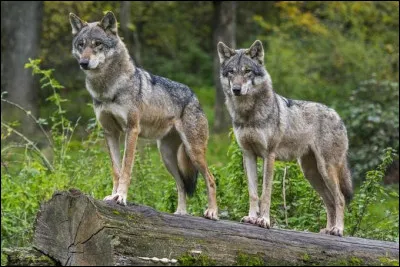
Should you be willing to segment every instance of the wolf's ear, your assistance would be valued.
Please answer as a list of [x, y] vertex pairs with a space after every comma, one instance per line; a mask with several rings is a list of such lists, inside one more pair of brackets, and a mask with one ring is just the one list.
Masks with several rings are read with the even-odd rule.
[[220, 60], [221, 65], [223, 62], [231, 57], [237, 53], [232, 49], [227, 46], [222, 42], [219, 42], [217, 46], [218, 53]]
[[105, 31], [110, 30], [113, 34], [117, 34], [117, 21], [115, 16], [112, 11], [108, 11], [103, 18], [99, 23], [99, 26], [103, 28]]
[[249, 49], [246, 50], [246, 54], [252, 58], [252, 59], [257, 61], [259, 64], [263, 65], [264, 63], [264, 52], [262, 44], [260, 40], [256, 40]]
[[72, 13], [70, 13], [69, 16], [70, 23], [72, 27], [72, 34], [75, 35], [80, 31], [83, 27], [88, 25], [87, 22], [84, 21], [79, 18], [79, 17]]

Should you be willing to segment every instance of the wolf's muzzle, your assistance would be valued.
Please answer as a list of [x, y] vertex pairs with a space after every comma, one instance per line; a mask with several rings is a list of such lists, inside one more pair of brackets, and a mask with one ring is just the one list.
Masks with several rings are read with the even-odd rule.
[[82, 68], [86, 70], [88, 70], [89, 64], [89, 59], [80, 59], [79, 63]]

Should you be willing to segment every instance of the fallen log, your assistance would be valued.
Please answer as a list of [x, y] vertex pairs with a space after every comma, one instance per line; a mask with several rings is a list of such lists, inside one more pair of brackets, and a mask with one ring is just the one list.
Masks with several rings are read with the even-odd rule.
[[96, 200], [74, 189], [69, 192], [58, 192], [46, 203], [42, 204], [36, 219], [34, 238], [34, 247], [62, 265], [229, 265], [355, 265], [398, 264], [399, 254], [399, 243], [372, 240], [350, 237], [339, 237], [306, 232], [299, 232], [287, 230], [267, 229], [231, 221], [213, 221], [198, 217], [175, 215], [156, 211], [150, 207], [133, 204], [124, 207], [111, 202]]

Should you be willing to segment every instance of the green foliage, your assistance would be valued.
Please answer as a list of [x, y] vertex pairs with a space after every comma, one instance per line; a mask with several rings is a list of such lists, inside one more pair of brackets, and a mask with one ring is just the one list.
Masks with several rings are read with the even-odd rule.
[[[286, 2], [276, 2], [274, 6], [280, 15], [279, 20], [271, 19], [274, 15], [267, 16], [260, 14], [254, 15], [254, 21], [265, 31], [259, 35], [266, 45], [266, 66], [270, 73], [276, 91], [288, 97], [320, 101], [327, 104], [334, 104], [349, 98], [352, 90], [357, 86], [359, 81], [366, 80], [373, 72], [379, 80], [385, 79], [397, 81], [399, 68], [398, 61], [399, 50], [398, 35], [398, 28], [399, 8], [398, 3], [390, 2], [370, 2], [366, 3], [356, 2]], [[246, 43], [251, 44], [250, 39]]]
[[238, 254], [236, 258], [236, 266], [265, 266], [266, 264], [263, 259], [263, 258], [257, 255], [250, 255], [242, 252], [238, 252]]
[[398, 199], [399, 197], [398, 191], [383, 187], [381, 183], [383, 179], [385, 171], [392, 162], [395, 155], [394, 150], [391, 148], [386, 149], [381, 163], [376, 170], [368, 171], [365, 180], [362, 184], [356, 196], [353, 200], [349, 208], [347, 219], [347, 231], [352, 236], [366, 237], [384, 240], [398, 240], [399, 232], [399, 211], [398, 207], [394, 207], [386, 206], [383, 218], [377, 218], [376, 214], [371, 208], [370, 206], [384, 203], [389, 197]]
[[381, 81], [372, 78], [362, 82], [357, 89], [352, 92], [349, 102], [342, 104], [343, 116], [348, 131], [350, 147], [349, 152], [349, 157], [353, 172], [354, 177], [358, 182], [364, 176], [365, 172], [377, 166], [380, 160], [377, 156], [383, 147], [393, 147], [397, 152], [399, 149], [399, 82]]
[[198, 255], [196, 254], [193, 255], [189, 253], [186, 253], [179, 258], [178, 261], [182, 266], [216, 266], [216, 264], [214, 260], [213, 260], [209, 257], [205, 255], [201, 254]]

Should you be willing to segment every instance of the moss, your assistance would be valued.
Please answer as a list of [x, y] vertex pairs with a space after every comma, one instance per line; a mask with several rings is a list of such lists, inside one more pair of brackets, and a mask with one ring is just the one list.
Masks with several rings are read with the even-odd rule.
[[120, 215], [120, 212], [116, 210], [113, 210], [113, 213], [116, 215]]
[[185, 242], [185, 238], [178, 236], [172, 236], [168, 238], [170, 239], [170, 240], [181, 243]]
[[189, 253], [185, 253], [180, 257], [178, 259], [179, 264], [185, 266], [216, 266], [216, 262], [213, 260], [208, 256], [203, 254], [195, 255]]
[[257, 255], [253, 255], [241, 252], [239, 252], [236, 258], [236, 265], [239, 266], [264, 266], [266, 265], [264, 260], [261, 256]]
[[145, 220], [146, 218], [140, 214], [136, 213], [134, 214], [127, 212], [128, 213], [124, 213], [125, 217], [132, 222], [137, 223], [145, 223]]
[[342, 259], [338, 261], [331, 262], [330, 261], [328, 265], [331, 266], [364, 266], [365, 264], [362, 259], [358, 258], [353, 256], [347, 259]]
[[387, 257], [381, 257], [380, 256], [379, 261], [381, 264], [381, 266], [399, 266], [399, 260], [395, 259], [391, 259]]
[[30, 248], [13, 248], [11, 249], [4, 249], [4, 254], [2, 254], [2, 265], [6, 264], [9, 265], [15, 265], [36, 266], [42, 265], [43, 266], [55, 266], [56, 264], [52, 259]]
[[303, 254], [302, 258], [303, 262], [310, 262], [311, 258], [306, 252], [305, 254]]

